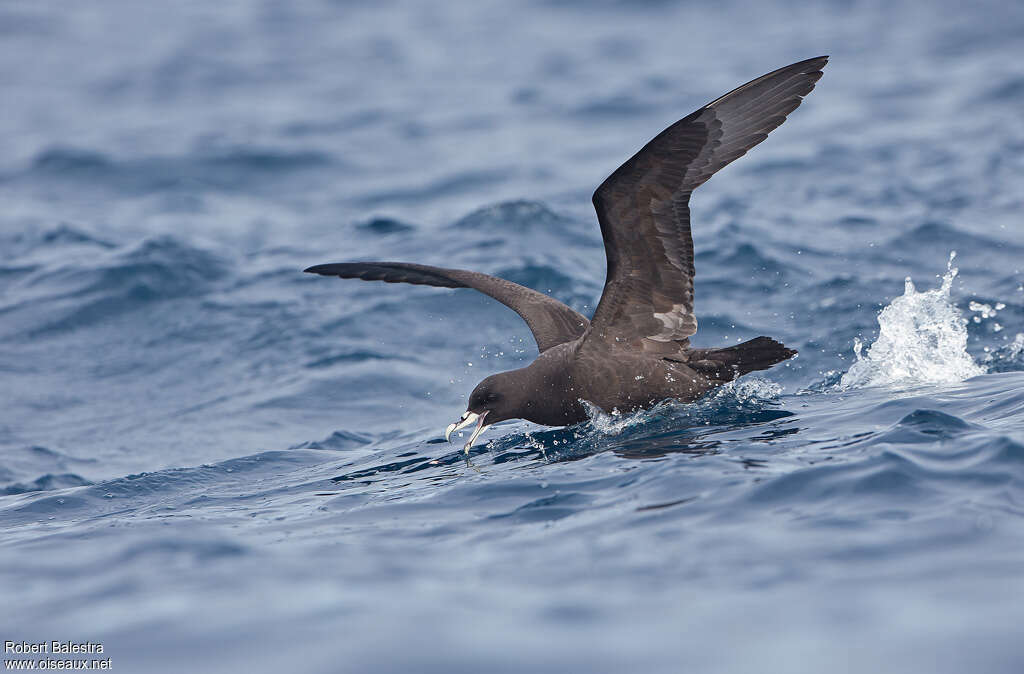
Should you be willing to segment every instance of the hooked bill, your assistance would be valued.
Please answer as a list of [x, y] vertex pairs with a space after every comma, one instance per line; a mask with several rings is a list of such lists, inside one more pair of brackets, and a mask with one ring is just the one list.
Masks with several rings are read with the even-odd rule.
[[450, 442], [450, 438], [453, 433], [470, 425], [474, 422], [477, 424], [470, 437], [464, 447], [464, 451], [468, 454], [471, 446], [486, 427], [484, 420], [489, 411], [484, 411], [482, 415], [467, 410], [462, 416], [459, 421], [451, 424], [446, 428], [445, 436], [446, 440]]

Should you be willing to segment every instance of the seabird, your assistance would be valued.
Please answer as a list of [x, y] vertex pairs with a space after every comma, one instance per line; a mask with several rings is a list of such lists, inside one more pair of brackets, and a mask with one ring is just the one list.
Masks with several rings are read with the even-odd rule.
[[765, 335], [725, 349], [691, 348], [688, 339], [698, 330], [694, 309], [694, 265], [689, 208], [690, 194], [719, 170], [761, 142], [797, 108], [821, 76], [827, 55], [792, 64], [744, 84], [668, 127], [612, 173], [592, 195], [606, 250], [607, 276], [599, 304], [590, 320], [561, 302], [539, 292], [504, 279], [477, 272], [398, 262], [356, 262], [315, 265], [304, 271], [314, 274], [455, 288], [473, 288], [508, 306], [524, 319], [538, 344], [539, 356], [526, 367], [485, 377], [474, 389], [462, 418], [447, 427], [445, 435], [476, 424], [464, 448], [466, 453], [486, 426], [515, 417], [554, 427], [586, 420], [585, 400], [604, 411], [632, 411], [669, 398], [689, 403], [712, 389], [749, 372], [766, 369], [797, 353]]

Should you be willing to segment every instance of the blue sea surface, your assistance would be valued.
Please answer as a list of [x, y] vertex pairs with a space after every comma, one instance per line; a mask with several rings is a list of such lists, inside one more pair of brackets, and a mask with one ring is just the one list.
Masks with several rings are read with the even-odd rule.
[[[690, 3], [541, 0], [518, 2], [145, 2], [106, 0], [100, 3], [16, 2], [0, 4], [0, 595], [0, 640], [100, 641], [117, 672], [848, 672], [1024, 672], [1024, 4], [845, 0]], [[771, 138], [702, 187], [692, 198], [699, 346], [723, 346], [767, 334], [800, 351], [798, 358], [744, 378], [692, 405], [666, 403], [632, 415], [602, 415], [565, 430], [515, 421], [488, 428], [467, 462], [442, 431], [464, 411], [468, 392], [488, 373], [520, 367], [537, 355], [529, 330], [513, 312], [475, 292], [338, 280], [300, 273], [309, 264], [362, 259], [401, 260], [484, 271], [539, 289], [590, 315], [604, 284], [604, 251], [589, 196], [602, 179], [662, 128], [737, 85], [778, 67], [822, 53], [833, 57], [816, 89]]]

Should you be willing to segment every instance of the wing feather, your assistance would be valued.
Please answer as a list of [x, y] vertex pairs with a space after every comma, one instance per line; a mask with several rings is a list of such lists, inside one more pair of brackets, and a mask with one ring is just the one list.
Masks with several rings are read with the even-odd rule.
[[693, 293], [694, 267], [689, 205], [690, 194], [719, 170], [765, 139], [799, 105], [820, 77], [829, 57], [823, 56], [784, 67], [739, 87], [668, 127], [610, 175], [594, 193], [593, 199], [604, 238], [608, 268], [604, 290], [593, 319], [591, 334], [607, 341], [651, 351], [674, 350], [697, 330]]
[[507, 280], [474, 271], [441, 268], [418, 264], [391, 262], [356, 262], [317, 265], [306, 269], [305, 272], [337, 277], [453, 288], [472, 288], [489, 296], [512, 309], [522, 317], [530, 328], [541, 352], [556, 345], [575, 339], [584, 333], [589, 324], [587, 319], [563, 303], [539, 292]]

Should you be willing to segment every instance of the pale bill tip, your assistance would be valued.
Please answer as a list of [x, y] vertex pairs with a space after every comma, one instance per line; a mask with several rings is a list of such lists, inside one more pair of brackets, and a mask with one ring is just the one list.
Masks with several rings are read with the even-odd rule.
[[479, 415], [467, 410], [457, 422], [451, 424], [446, 428], [445, 439], [450, 442], [450, 438], [453, 433], [466, 427], [476, 421]]

